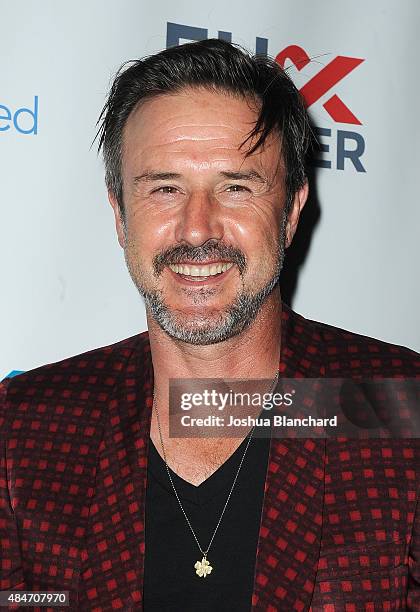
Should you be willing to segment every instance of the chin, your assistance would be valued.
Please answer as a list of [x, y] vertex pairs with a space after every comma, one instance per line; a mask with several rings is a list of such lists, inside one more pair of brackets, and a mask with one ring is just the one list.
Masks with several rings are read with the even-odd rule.
[[162, 329], [171, 337], [175, 339], [189, 344], [198, 345], [209, 345], [219, 343], [235, 336], [241, 332], [249, 323], [244, 320], [237, 322], [228, 312], [221, 316], [220, 312], [215, 313], [213, 310], [213, 316], [186, 316], [188, 317], [169, 315], [161, 317], [155, 319]]
[[242, 330], [228, 330], [216, 328], [209, 329], [209, 328], [198, 329], [178, 328], [164, 328], [164, 330], [172, 339], [188, 344], [198, 346], [207, 346], [217, 344], [225, 341], [237, 335]]

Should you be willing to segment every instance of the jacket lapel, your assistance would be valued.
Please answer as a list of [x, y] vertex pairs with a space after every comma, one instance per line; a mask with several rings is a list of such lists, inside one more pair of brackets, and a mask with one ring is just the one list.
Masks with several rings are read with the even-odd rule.
[[[308, 610], [312, 599], [320, 548], [324, 491], [325, 439], [301, 439], [273, 438], [271, 442], [257, 552], [252, 609], [276, 610]], [[312, 331], [307, 322], [283, 305], [281, 360], [279, 367], [280, 375], [286, 378], [319, 377], [323, 375], [322, 356], [312, 349], [311, 338]]]
[[95, 484], [95, 493], [90, 507], [89, 528], [86, 538], [86, 546], [82, 554], [82, 567], [77, 609], [106, 610], [111, 601], [113, 608], [131, 612], [142, 609], [145, 547], [145, 513], [147, 462], [151, 418], [153, 375], [148, 338], [146, 333], [139, 336], [133, 349], [128, 350], [126, 361], [118, 364], [119, 378], [113, 386], [108, 404], [108, 412], [104, 416], [104, 432], [100, 446]]
[[[147, 468], [153, 400], [154, 374], [149, 341], [147, 335], [147, 340], [143, 341], [139, 355], [138, 371], [139, 377], [136, 379], [141, 381], [142, 389], [143, 394], [140, 394], [140, 399], [142, 406], [139, 406], [139, 413], [138, 430], [135, 438], [135, 442], [137, 457], [137, 467], [139, 479], [140, 480], [137, 495], [138, 518], [142, 527], [138, 535], [138, 548], [136, 552], [137, 560], [137, 584], [143, 586], [144, 580], [145, 546], [145, 519], [147, 476]], [[141, 588], [137, 594], [139, 605], [143, 600], [143, 589]], [[140, 608], [134, 607], [133, 611]]]

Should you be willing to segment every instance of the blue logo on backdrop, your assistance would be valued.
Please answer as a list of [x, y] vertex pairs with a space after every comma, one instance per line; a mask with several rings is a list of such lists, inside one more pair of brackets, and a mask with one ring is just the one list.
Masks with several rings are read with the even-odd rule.
[[12, 378], [21, 374], [25, 372], [23, 371], [19, 371], [13, 370], [5, 377], [8, 378]]
[[24, 135], [37, 135], [38, 131], [38, 96], [34, 96], [34, 100], [30, 107], [12, 108], [10, 105], [0, 104], [0, 132], [5, 132], [11, 130]]
[[[361, 160], [365, 150], [365, 140], [359, 131], [333, 128], [326, 128], [317, 126], [313, 128], [318, 136], [319, 148], [317, 158], [312, 160], [314, 165], [321, 168], [341, 170], [351, 168], [357, 172], [366, 172]], [[300, 90], [307, 106], [311, 106], [324, 94], [362, 62], [362, 59], [337, 56], [314, 77]], [[167, 22], [167, 48], [179, 45], [185, 41], [198, 41], [208, 38], [208, 29], [186, 25]], [[335, 93], [323, 106], [337, 124], [362, 125], [360, 121]], [[299, 71], [311, 60], [302, 48], [295, 45], [290, 45], [276, 55], [276, 61], [283, 67], [285, 58], [289, 58]], [[256, 36], [255, 53], [263, 55], [268, 55], [268, 39]], [[232, 38], [232, 32], [218, 31], [218, 38], [230, 42]], [[335, 153], [329, 149], [335, 149]]]

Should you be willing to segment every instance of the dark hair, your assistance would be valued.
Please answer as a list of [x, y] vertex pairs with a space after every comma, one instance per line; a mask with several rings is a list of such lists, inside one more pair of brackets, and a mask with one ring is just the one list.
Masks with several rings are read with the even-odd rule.
[[163, 94], [175, 93], [187, 87], [205, 87], [218, 91], [223, 91], [258, 101], [259, 115], [253, 128], [242, 145], [255, 137], [256, 141], [245, 155], [250, 155], [262, 145], [275, 129], [281, 138], [281, 148], [286, 170], [287, 207], [289, 206], [295, 193], [305, 183], [306, 177], [305, 163], [310, 137], [309, 121], [302, 97], [288, 75], [274, 60], [261, 55], [250, 56], [246, 51], [237, 45], [219, 39], [208, 39], [202, 41], [175, 46], [145, 58], [126, 62], [118, 71], [98, 121], [99, 151], [102, 147], [105, 166], [107, 188], [114, 194], [123, 215], [123, 192], [121, 166], [123, 129], [130, 114], [141, 102]]

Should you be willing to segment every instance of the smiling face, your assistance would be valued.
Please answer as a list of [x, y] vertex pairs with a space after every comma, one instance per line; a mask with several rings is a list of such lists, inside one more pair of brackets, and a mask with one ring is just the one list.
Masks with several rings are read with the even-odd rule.
[[123, 226], [115, 198], [110, 193], [110, 200], [114, 210], [118, 235], [132, 279], [145, 300], [147, 309], [163, 330], [174, 338], [194, 344], [210, 344], [224, 340], [239, 333], [252, 322], [277, 283], [283, 261], [284, 247], [290, 245], [307, 193], [306, 186], [296, 194], [288, 218], [284, 214], [286, 199], [283, 163], [280, 159], [278, 137], [270, 136], [265, 146], [247, 158], [240, 147], [257, 120], [257, 110], [247, 101], [225, 93], [196, 88], [157, 97], [145, 102], [129, 116], [124, 130], [122, 163], [125, 221]]

